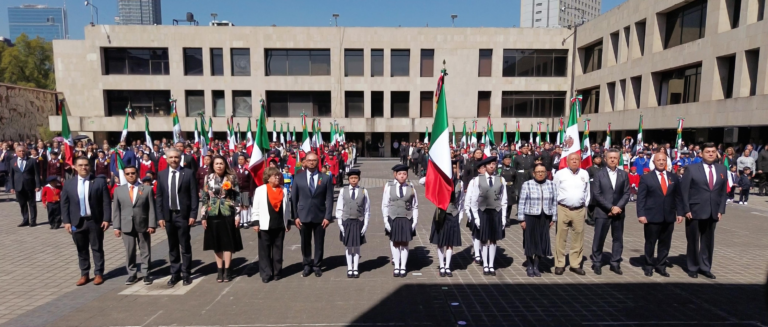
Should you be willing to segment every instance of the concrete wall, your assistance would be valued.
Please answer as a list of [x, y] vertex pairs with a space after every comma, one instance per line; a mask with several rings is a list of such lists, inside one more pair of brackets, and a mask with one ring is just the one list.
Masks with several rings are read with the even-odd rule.
[[33, 139], [39, 137], [39, 127], [48, 127], [49, 123], [49, 116], [56, 114], [57, 102], [57, 93], [52, 91], [22, 87], [0, 83], [0, 140], [22, 140], [28, 138]]

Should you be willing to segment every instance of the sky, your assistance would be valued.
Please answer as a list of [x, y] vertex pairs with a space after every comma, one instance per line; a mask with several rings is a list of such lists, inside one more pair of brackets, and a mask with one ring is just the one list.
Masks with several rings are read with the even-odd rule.
[[[451, 26], [450, 14], [456, 14], [455, 27], [508, 27], [519, 26], [520, 0], [339, 0], [282, 0], [278, 1], [250, 0], [162, 0], [162, 16], [163, 24], [170, 25], [174, 19], [184, 20], [186, 12], [192, 12], [201, 25], [207, 25], [211, 20], [210, 13], [218, 13], [218, 20], [229, 20], [237, 26], [262, 26], [274, 24], [278, 26], [330, 26], [333, 12], [339, 14], [339, 26], [392, 27], [420, 27], [424, 26], [447, 27]], [[23, 4], [44, 4], [52, 7], [66, 5], [68, 9], [70, 39], [82, 39], [84, 35], [84, 27], [91, 22], [90, 8], [86, 7], [83, 0], [0, 0], [0, 36], [9, 36], [7, 7], [16, 6]], [[114, 18], [117, 14], [117, 0], [90, 0], [99, 10], [99, 24], [114, 24]], [[602, 12], [604, 13], [627, 0], [602, 0]]]

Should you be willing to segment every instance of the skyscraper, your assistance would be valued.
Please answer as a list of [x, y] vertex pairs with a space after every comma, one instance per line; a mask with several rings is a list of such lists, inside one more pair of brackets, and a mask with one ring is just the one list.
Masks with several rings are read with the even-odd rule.
[[[521, 0], [521, 14], [520, 21], [521, 27], [555, 27], [572, 25], [581, 21], [582, 14], [578, 11], [583, 10], [583, 20], [588, 21], [597, 17], [600, 13], [602, 0]], [[579, 10], [569, 9], [562, 12], [562, 7], [578, 8]]]
[[124, 25], [162, 25], [161, 10], [161, 0], [118, 0], [119, 24]]
[[39, 36], [49, 41], [56, 39], [67, 39], [69, 35], [66, 8], [53, 7], [49, 7], [45, 5], [23, 5], [16, 7], [8, 7], [8, 16], [10, 35], [11, 40], [15, 41], [17, 37], [23, 33], [27, 34], [31, 38]]

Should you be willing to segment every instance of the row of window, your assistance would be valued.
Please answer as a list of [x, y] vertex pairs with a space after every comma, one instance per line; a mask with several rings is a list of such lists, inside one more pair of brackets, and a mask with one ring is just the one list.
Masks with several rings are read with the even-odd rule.
[[[565, 77], [567, 73], [568, 50], [532, 49], [505, 49], [503, 54], [502, 77]], [[265, 49], [265, 76], [329, 76], [331, 72], [330, 49]], [[104, 48], [104, 75], [124, 74], [133, 75], [170, 75], [167, 48]], [[204, 52], [202, 48], [183, 48], [184, 74], [190, 76], [204, 76]], [[231, 48], [230, 52], [232, 76], [251, 76], [251, 54], [249, 48]], [[365, 66], [364, 49], [344, 49], [344, 76], [364, 76]], [[411, 50], [402, 50], [392, 49], [390, 53], [390, 77], [407, 77], [410, 73], [410, 62]], [[420, 77], [433, 77], [435, 73], [434, 49], [420, 49]], [[221, 76], [225, 74], [223, 48], [210, 48], [209, 53], [211, 76]], [[371, 49], [370, 54], [370, 77], [384, 77], [384, 49]], [[493, 49], [479, 49], [478, 77], [491, 77]]]
[[[553, 92], [503, 91], [501, 95], [501, 118], [542, 118], [559, 117], [563, 115], [566, 103], [566, 92]], [[298, 117], [302, 112], [318, 117], [331, 117], [331, 91], [266, 91], [267, 115], [271, 117]], [[124, 116], [126, 108], [131, 107], [137, 115], [158, 116], [170, 116], [170, 108], [168, 100], [171, 96], [169, 90], [105, 90], [105, 94], [107, 106], [106, 111], [107, 116]], [[251, 90], [237, 90], [230, 92], [234, 117], [255, 117]], [[345, 109], [345, 118], [365, 118], [365, 91], [346, 91], [344, 95]], [[390, 118], [410, 118], [410, 91], [391, 91], [390, 96]], [[205, 114], [206, 103], [204, 90], [186, 90], [185, 94], [187, 118]], [[433, 117], [434, 107], [434, 91], [421, 91], [419, 94], [420, 118]], [[368, 94], [371, 104], [371, 118], [384, 118], [384, 91], [372, 91]], [[210, 104], [214, 117], [226, 117], [225, 104], [225, 92], [220, 90], [212, 90]], [[492, 92], [481, 90], [478, 94], [476, 117], [486, 117], [490, 114]]]

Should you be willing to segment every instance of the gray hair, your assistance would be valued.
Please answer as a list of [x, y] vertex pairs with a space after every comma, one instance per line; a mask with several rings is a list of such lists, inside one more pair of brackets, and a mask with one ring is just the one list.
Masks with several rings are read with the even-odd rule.
[[609, 153], [615, 153], [620, 154], [620, 151], [618, 149], [614, 148], [610, 148], [606, 150], [606, 154]]
[[25, 151], [27, 150], [25, 146], [21, 145], [17, 145], [15, 148], [15, 150], [20, 150], [20, 149]]
[[171, 153], [175, 153], [179, 155], [180, 157], [181, 153], [178, 149], [174, 148], [168, 148], [170, 149], [165, 150], [165, 154], [167, 155]]

